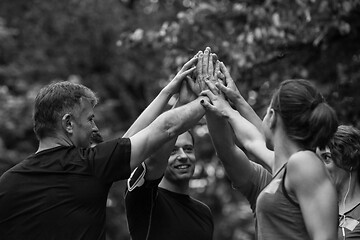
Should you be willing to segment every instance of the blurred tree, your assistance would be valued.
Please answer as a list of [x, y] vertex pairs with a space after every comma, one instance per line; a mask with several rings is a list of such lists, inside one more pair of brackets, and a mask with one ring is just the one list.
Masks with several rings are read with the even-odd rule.
[[[269, 96], [278, 83], [287, 78], [305, 78], [314, 80], [329, 102], [335, 108], [342, 123], [351, 124], [360, 127], [360, 111], [355, 104], [359, 102], [360, 72], [360, 3], [356, 0], [298, 0], [294, 1], [266, 0], [249, 1], [215, 0], [65, 0], [61, 1], [19, 0], [1, 0], [0, 5], [0, 137], [0, 174], [36, 149], [37, 142], [32, 132], [31, 111], [34, 97], [41, 86], [52, 81], [66, 80], [80, 82], [94, 89], [102, 99], [97, 109], [97, 120], [105, 138], [121, 136], [140, 113], [184, 62], [198, 51], [210, 46], [230, 69], [232, 75], [243, 95], [261, 116], [269, 103]], [[253, 239], [253, 221], [251, 212], [242, 196], [233, 190], [212, 148], [205, 123], [201, 122], [195, 129], [198, 149], [198, 163], [196, 177], [192, 182], [193, 194], [210, 205], [214, 215], [216, 226], [215, 239], [228, 240]], [[108, 239], [128, 239], [127, 229], [122, 200], [124, 183], [118, 183], [112, 188], [108, 203]]]

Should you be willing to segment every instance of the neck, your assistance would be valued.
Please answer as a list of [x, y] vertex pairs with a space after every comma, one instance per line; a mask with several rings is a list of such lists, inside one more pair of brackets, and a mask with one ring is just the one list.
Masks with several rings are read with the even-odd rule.
[[70, 141], [70, 139], [60, 136], [52, 136], [50, 137], [46, 137], [40, 140], [38, 150], [35, 152], [37, 153], [41, 151], [42, 151], [60, 146], [70, 146], [74, 144]]
[[359, 204], [360, 194], [360, 188], [359, 181], [357, 173], [353, 171], [350, 180], [350, 176], [346, 181], [345, 179], [343, 186], [338, 190], [339, 192], [339, 214], [343, 214], [350, 210], [358, 204]]
[[293, 141], [288, 138], [286, 134], [277, 132], [274, 137], [274, 162], [272, 168], [272, 172], [275, 173], [286, 163], [293, 154], [301, 150]]
[[184, 180], [182, 181], [178, 180], [175, 182], [169, 181], [164, 176], [161, 182], [160, 181], [159, 187], [166, 189], [166, 190], [182, 194], [189, 194], [189, 182], [188, 180]]

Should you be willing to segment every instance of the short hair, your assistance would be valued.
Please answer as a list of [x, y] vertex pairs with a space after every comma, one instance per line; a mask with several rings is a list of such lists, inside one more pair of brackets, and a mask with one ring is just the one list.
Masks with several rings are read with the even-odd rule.
[[315, 150], [316, 147], [324, 148], [337, 129], [338, 123], [337, 117], [335, 111], [326, 103], [324, 98], [321, 94], [310, 81], [302, 79], [290, 79], [282, 82], [272, 97], [271, 107], [281, 116], [285, 126], [285, 130], [289, 137], [291, 139], [299, 144], [305, 149], [310, 150]]
[[58, 82], [52, 83], [42, 88], [37, 95], [35, 99], [34, 109], [33, 114], [33, 129], [36, 135], [39, 140], [47, 136], [52, 136], [57, 131], [59, 122], [63, 115], [64, 114], [73, 110], [77, 106], [79, 106], [82, 98], [86, 99], [94, 106], [98, 103], [98, 99], [93, 91], [83, 85], [65, 81]]
[[359, 169], [360, 159], [360, 130], [352, 126], [340, 125], [337, 130], [333, 137], [328, 144], [334, 164], [339, 167], [347, 171], [356, 170], [354, 169]]

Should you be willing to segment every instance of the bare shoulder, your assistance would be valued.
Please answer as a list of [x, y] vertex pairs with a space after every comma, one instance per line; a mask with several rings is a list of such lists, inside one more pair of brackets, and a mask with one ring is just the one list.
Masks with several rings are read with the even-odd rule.
[[306, 170], [307, 171], [312, 171], [312, 169], [316, 170], [318, 168], [324, 169], [324, 165], [320, 158], [313, 152], [311, 151], [300, 151], [295, 153], [289, 158], [288, 163], [288, 169], [290, 169], [294, 168], [295, 170], [302, 171]]
[[288, 161], [287, 167], [289, 182], [294, 186], [300, 185], [311, 186], [311, 184], [315, 184], [317, 182], [321, 182], [328, 177], [325, 166], [321, 160], [314, 152], [310, 151], [299, 151], [291, 156]]

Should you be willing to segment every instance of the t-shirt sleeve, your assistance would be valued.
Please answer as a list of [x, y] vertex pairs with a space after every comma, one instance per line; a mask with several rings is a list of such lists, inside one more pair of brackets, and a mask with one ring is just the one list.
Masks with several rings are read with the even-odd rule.
[[272, 177], [271, 173], [262, 166], [259, 164], [253, 162], [249, 162], [252, 164], [252, 173], [250, 178], [249, 179], [248, 183], [241, 186], [237, 186], [233, 185], [233, 189], [234, 188], [240, 191], [247, 199], [253, 212], [255, 212], [257, 198], [260, 193], [267, 185], [271, 181]]
[[[129, 229], [131, 236], [133, 240], [141, 239], [145, 239], [151, 219], [151, 212], [155, 202], [157, 196], [158, 186], [162, 178], [156, 180], [148, 181], [142, 181], [138, 179], [132, 179], [131, 176], [128, 180], [128, 187], [125, 192], [125, 205], [128, 224]], [[135, 169], [131, 175], [133, 177], [142, 177], [141, 172], [144, 170], [140, 167]], [[132, 183], [141, 183], [133, 185]], [[130, 185], [131, 190], [132, 191], [128, 190]]]
[[129, 138], [121, 138], [109, 141], [101, 143], [94, 147], [87, 150], [86, 154], [91, 166], [95, 176], [107, 183], [111, 183], [115, 181], [127, 179], [130, 175], [131, 171], [130, 165], [131, 147], [131, 143]]

